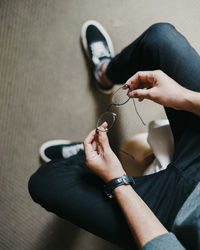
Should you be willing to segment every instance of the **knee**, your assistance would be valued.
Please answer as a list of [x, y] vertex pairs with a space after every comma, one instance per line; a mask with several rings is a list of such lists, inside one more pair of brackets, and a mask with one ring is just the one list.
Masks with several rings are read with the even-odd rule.
[[64, 193], [66, 197], [71, 195], [71, 191], [79, 185], [80, 185], [85, 181], [82, 181], [83, 177], [87, 171], [81, 164], [70, 164], [64, 160], [62, 161], [53, 161], [43, 165], [30, 177], [28, 184], [28, 188], [30, 195], [35, 202], [40, 204], [48, 210], [52, 208], [56, 204], [61, 201], [59, 195]]
[[168, 23], [156, 23], [152, 25], [148, 28], [148, 32], [150, 32], [154, 34], [155, 35], [159, 35], [159, 34], [171, 32], [174, 28], [174, 26], [172, 24]]
[[40, 170], [36, 171], [30, 178], [28, 183], [28, 187], [29, 193], [31, 197], [33, 200], [34, 201], [38, 203], [41, 203], [42, 197], [40, 196], [42, 196], [41, 192], [44, 192], [45, 187], [44, 187], [43, 183], [43, 179], [41, 175]]
[[156, 23], [149, 27], [146, 37], [145, 35], [145, 44], [151, 48], [167, 46], [170, 46], [176, 43], [178, 33], [173, 25], [169, 23]]
[[47, 163], [49, 164], [45, 164], [38, 169], [30, 178], [28, 183], [28, 187], [29, 193], [33, 200], [34, 201], [39, 204], [42, 205], [51, 197], [52, 183], [52, 178], [53, 174], [51, 174], [52, 170], [51, 169], [51, 163]]

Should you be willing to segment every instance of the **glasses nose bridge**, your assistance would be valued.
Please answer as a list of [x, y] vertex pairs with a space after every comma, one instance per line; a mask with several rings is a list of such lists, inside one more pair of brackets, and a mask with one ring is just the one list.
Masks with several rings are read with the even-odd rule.
[[[107, 107], [106, 112], [101, 115], [98, 120], [96, 128], [100, 130], [101, 131], [99, 128], [104, 121], [108, 121], [108, 128], [104, 131], [102, 132], [107, 132], [113, 125], [115, 122], [117, 116], [116, 113], [112, 112], [111, 109], [114, 105], [114, 107], [119, 107], [123, 105], [129, 101], [131, 99], [126, 95], [126, 91], [122, 91], [126, 89], [122, 88], [125, 86], [123, 86], [119, 88], [113, 93], [112, 98], [112, 103]], [[113, 99], [114, 95], [116, 98], [116, 94], [118, 94], [120, 98], [122, 97], [122, 99], [121, 99], [119, 99], [119, 102], [115, 102], [115, 99]], [[129, 86], [127, 85], [128, 87], [126, 88], [129, 88]], [[120, 91], [121, 89], [121, 93]], [[116, 99], [117, 101], [117, 98]]]
[[112, 103], [110, 104], [109, 105], [106, 110], [107, 112], [111, 112], [111, 110], [112, 106], [116, 106], [116, 104]]

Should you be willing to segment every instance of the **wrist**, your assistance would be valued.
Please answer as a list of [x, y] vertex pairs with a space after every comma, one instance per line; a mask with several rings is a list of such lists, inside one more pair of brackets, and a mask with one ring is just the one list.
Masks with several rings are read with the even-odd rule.
[[118, 197], [122, 195], [123, 196], [127, 194], [130, 190], [133, 190], [135, 192], [133, 188], [132, 188], [130, 184], [128, 185], [123, 185], [116, 187], [113, 191], [114, 196], [117, 197]]
[[191, 91], [187, 89], [186, 88], [183, 92], [182, 96], [181, 101], [179, 104], [181, 110], [189, 111], [190, 106], [191, 92]]
[[121, 176], [126, 174], [127, 173], [123, 170], [122, 170], [118, 172], [117, 172], [107, 175], [103, 178], [105, 183], [107, 183], [114, 179], [121, 177]]
[[189, 90], [187, 90], [187, 92], [185, 94], [184, 99], [185, 101], [184, 106], [184, 110], [194, 113], [198, 115], [200, 115], [200, 93], [198, 92], [193, 91]]
[[113, 179], [104, 185], [104, 189], [105, 193], [109, 198], [113, 198], [114, 192], [114, 190], [120, 186], [125, 185], [125, 186], [130, 185], [134, 185], [135, 183], [135, 182], [132, 176], [130, 176], [126, 174], [125, 174], [121, 176], [114, 179]]
[[171, 107], [177, 110], [187, 110], [188, 106], [188, 101], [187, 101], [189, 97], [189, 90], [181, 86], [180, 87], [179, 91], [173, 96], [175, 97], [171, 99], [173, 100]]

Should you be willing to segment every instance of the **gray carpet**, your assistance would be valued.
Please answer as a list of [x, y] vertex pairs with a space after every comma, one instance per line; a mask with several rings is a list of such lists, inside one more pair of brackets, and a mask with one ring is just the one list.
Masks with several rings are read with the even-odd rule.
[[[199, 1], [175, 0], [177, 1], [151, 0], [103, 0], [99, 1], [93, 0], [0, 0], [0, 129], [1, 133], [0, 150], [1, 159], [0, 172], [0, 185], [1, 189], [0, 202], [1, 206], [0, 213], [1, 222], [0, 231], [0, 249], [25, 250], [67, 250], [93, 249], [118, 250], [115, 246], [96, 237], [47, 212], [32, 201], [28, 193], [27, 184], [30, 175], [39, 167], [38, 148], [45, 140], [61, 138], [73, 140], [83, 140], [90, 130], [94, 128], [98, 116], [106, 107], [111, 98], [100, 94], [92, 87], [93, 80], [90, 76], [87, 63], [81, 49], [79, 36], [82, 23], [88, 19], [97, 19], [106, 27], [112, 38], [117, 53], [151, 24], [160, 21], [167, 21], [175, 24], [177, 28], [187, 36], [197, 50], [200, 51], [199, 18], [200, 8]], [[111, 145], [118, 145], [125, 139], [139, 132], [146, 131], [135, 113], [130, 103], [120, 109], [118, 119], [110, 134]], [[156, 104], [145, 102], [137, 105], [145, 122], [165, 117], [163, 109]]]

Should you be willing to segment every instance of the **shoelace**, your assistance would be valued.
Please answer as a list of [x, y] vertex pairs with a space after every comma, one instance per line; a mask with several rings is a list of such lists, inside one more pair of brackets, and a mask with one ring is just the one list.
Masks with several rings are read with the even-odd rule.
[[71, 146], [67, 146], [62, 148], [62, 154], [64, 158], [67, 158], [74, 155], [78, 153], [79, 151], [84, 149], [82, 142], [81, 144], [76, 144]]
[[99, 41], [100, 42], [95, 42], [91, 44], [91, 48], [93, 60], [94, 61], [98, 63], [99, 62], [99, 58], [106, 57], [110, 57], [110, 53], [108, 49], [107, 50], [103, 42]]

